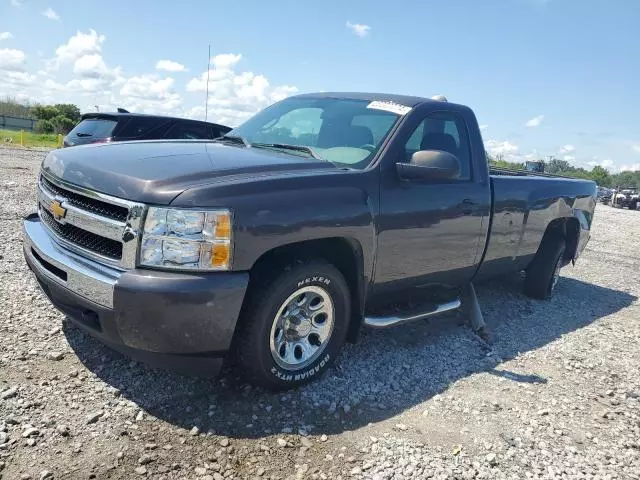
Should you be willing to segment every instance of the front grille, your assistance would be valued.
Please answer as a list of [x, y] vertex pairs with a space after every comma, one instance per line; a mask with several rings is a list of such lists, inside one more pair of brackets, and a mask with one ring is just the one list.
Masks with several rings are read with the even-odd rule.
[[69, 224], [59, 224], [47, 210], [40, 208], [40, 216], [43, 222], [59, 237], [75, 245], [111, 259], [118, 260], [122, 259], [122, 252], [123, 244], [117, 241], [102, 237]]
[[124, 222], [127, 220], [128, 212], [127, 208], [107, 203], [99, 200], [84, 196], [69, 190], [59, 187], [48, 180], [43, 176], [41, 176], [41, 183], [48, 191], [54, 194], [65, 198], [69, 204], [95, 214], [119, 221]]

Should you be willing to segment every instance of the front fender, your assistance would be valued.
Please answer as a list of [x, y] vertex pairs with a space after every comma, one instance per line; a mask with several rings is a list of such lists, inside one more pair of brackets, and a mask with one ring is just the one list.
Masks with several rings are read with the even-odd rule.
[[287, 245], [312, 240], [328, 238], [343, 238], [360, 245], [365, 277], [371, 279], [377, 246], [374, 220], [379, 209], [379, 177], [377, 168], [369, 171], [337, 170], [307, 173], [294, 176], [264, 177], [256, 175], [235, 180], [195, 187], [183, 193], [172, 202], [172, 206], [204, 207], [219, 207], [230, 208], [233, 213], [233, 271], [249, 271], [260, 257], [271, 250]]

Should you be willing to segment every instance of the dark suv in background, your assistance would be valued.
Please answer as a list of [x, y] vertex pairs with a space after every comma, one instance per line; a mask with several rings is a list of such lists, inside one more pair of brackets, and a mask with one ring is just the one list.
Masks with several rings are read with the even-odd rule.
[[81, 120], [64, 139], [63, 146], [68, 147], [86, 144], [134, 140], [163, 139], [214, 139], [220, 137], [230, 131], [230, 127], [218, 124], [181, 118], [141, 114], [136, 114], [124, 111], [112, 113], [92, 113], [84, 114]]

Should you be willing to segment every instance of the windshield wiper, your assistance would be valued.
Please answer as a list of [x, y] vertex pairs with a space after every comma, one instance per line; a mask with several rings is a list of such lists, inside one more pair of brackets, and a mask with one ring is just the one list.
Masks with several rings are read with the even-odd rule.
[[236, 136], [222, 135], [224, 136], [214, 139], [215, 142], [228, 142], [230, 143], [242, 145], [246, 147], [250, 147], [252, 146], [244, 137]]
[[255, 148], [269, 148], [276, 149], [289, 150], [301, 152], [305, 153], [314, 159], [325, 160], [315, 152], [311, 147], [305, 146], [287, 144], [275, 143], [253, 143], [251, 146]]
[[75, 136], [80, 137], [89, 137], [93, 136], [92, 134], [88, 133], [79, 132], [75, 134], [77, 135]]

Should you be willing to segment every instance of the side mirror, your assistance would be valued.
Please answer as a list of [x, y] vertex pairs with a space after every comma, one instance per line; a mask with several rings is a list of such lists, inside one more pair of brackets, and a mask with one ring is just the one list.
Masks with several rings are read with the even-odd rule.
[[414, 153], [411, 157], [410, 163], [396, 163], [396, 167], [400, 178], [407, 180], [426, 179], [448, 180], [457, 179], [460, 174], [460, 163], [456, 156], [448, 152], [437, 150], [422, 150]]

